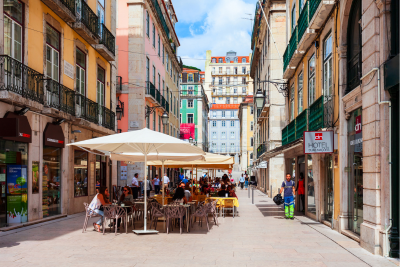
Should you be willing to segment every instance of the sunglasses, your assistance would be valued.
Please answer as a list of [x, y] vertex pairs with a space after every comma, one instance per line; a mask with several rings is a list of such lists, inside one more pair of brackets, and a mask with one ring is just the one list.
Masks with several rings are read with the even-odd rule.
[[124, 192], [128, 192], [128, 190], [123, 190]]

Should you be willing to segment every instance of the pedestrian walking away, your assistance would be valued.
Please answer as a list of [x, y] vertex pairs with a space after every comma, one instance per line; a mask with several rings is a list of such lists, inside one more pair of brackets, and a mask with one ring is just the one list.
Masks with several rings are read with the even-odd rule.
[[239, 179], [240, 186], [243, 191], [244, 181], [245, 183], [245, 177], [243, 175], [243, 173]]
[[160, 188], [160, 181], [157, 174], [156, 173], [154, 180], [153, 178], [153, 182], [155, 193], [155, 194], [159, 194]]
[[291, 176], [288, 172], [286, 175], [286, 181], [283, 182], [280, 191], [281, 195], [283, 191], [284, 193], [284, 203], [285, 215], [286, 219], [294, 219], [294, 206], [295, 186], [295, 182], [291, 180]]
[[301, 206], [302, 210], [300, 211], [304, 212], [305, 210], [305, 192], [304, 177], [303, 173], [300, 173], [299, 180], [297, 184], [296, 190], [300, 198], [301, 202]]

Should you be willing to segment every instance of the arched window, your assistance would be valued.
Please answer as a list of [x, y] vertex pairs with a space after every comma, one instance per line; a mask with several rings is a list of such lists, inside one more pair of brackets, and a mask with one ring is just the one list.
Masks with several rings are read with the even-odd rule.
[[238, 63], [238, 58], [236, 56], [234, 59], [234, 63]]
[[218, 63], [223, 63], [223, 59], [221, 58], [219, 58], [218, 61]]
[[246, 58], [244, 56], [242, 59], [242, 63], [246, 63]]
[[352, 4], [349, 17], [348, 31], [347, 50], [347, 75], [348, 73], [347, 82], [347, 87], [345, 93], [346, 94], [355, 88], [360, 84], [360, 79], [362, 74], [362, 70], [361, 66], [362, 62], [362, 57], [361, 53], [362, 49], [361, 34], [361, 26], [360, 22], [361, 18], [361, 0], [355, 0]]
[[216, 59], [214, 58], [212, 58], [212, 63], [216, 63]]

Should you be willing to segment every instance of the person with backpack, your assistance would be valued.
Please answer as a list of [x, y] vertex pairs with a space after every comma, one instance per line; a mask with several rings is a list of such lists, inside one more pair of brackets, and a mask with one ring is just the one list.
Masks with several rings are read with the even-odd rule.
[[284, 193], [284, 200], [285, 218], [293, 220], [294, 218], [294, 207], [295, 187], [295, 182], [291, 180], [291, 174], [287, 172], [286, 177], [286, 181], [283, 181], [282, 185], [281, 186], [280, 193], [281, 195], [283, 191]]

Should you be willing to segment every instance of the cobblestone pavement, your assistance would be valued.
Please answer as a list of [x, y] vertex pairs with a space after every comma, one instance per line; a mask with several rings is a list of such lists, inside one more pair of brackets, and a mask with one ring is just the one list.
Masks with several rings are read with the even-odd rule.
[[[89, 223], [88, 231], [82, 234], [83, 214], [78, 214], [58, 220], [0, 233], [0, 266], [107, 266], [197, 266], [306, 266], [395, 266], [399, 263], [371, 254], [360, 248], [357, 243], [323, 225], [301, 216], [296, 217], [296, 221], [282, 219], [283, 213], [271, 200], [259, 191], [255, 191], [255, 206], [248, 197], [248, 191], [239, 189], [237, 193], [240, 199], [239, 217], [219, 217], [219, 227], [211, 223], [209, 233], [205, 226], [200, 227], [197, 223], [190, 233], [184, 232], [181, 236], [176, 229], [168, 235], [163, 231], [161, 222], [158, 227], [161, 232], [156, 235], [134, 235], [129, 228], [128, 234], [120, 233], [116, 236], [108, 231], [104, 236], [92, 230], [93, 218]], [[137, 223], [137, 229], [143, 224]]]

